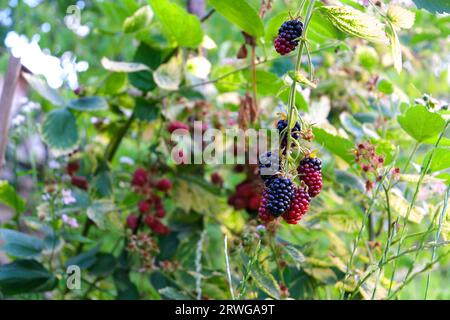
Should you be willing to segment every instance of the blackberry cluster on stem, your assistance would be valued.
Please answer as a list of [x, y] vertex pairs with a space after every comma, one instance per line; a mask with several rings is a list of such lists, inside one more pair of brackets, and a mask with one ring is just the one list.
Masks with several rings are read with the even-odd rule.
[[303, 30], [303, 24], [299, 19], [295, 19], [284, 22], [278, 31], [278, 35], [274, 42], [274, 45], [277, 52], [282, 55], [285, 55], [295, 50], [295, 49], [299, 43], [298, 38], [302, 36]]

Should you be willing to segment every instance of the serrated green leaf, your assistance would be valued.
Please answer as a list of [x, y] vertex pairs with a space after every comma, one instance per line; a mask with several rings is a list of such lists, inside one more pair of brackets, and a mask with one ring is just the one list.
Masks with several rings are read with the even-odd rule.
[[354, 36], [369, 40], [370, 41], [378, 43], [387, 44], [388, 40], [384, 31], [384, 25], [380, 23], [377, 19], [367, 14], [348, 6], [323, 6], [318, 10], [335, 26], [342, 31]]
[[236, 25], [241, 29], [250, 35], [257, 37], [264, 35], [264, 27], [261, 19], [255, 9], [248, 4], [246, 0], [229, 0], [225, 1], [221, 0], [209, 0], [209, 2], [214, 8], [217, 12], [224, 16], [227, 20]]
[[153, 17], [153, 12], [150, 6], [146, 6], [142, 7], [136, 11], [133, 15], [125, 19], [124, 23], [123, 24], [123, 31], [126, 33], [133, 33], [141, 30], [145, 28], [150, 25], [151, 22]]
[[104, 98], [100, 97], [93, 96], [91, 97], [84, 97], [77, 99], [69, 101], [67, 107], [74, 110], [81, 111], [95, 111], [108, 109], [108, 104], [106, 100]]
[[280, 289], [277, 282], [271, 274], [266, 272], [259, 266], [255, 266], [251, 269], [251, 273], [252, 277], [256, 283], [257, 286], [263, 291], [271, 297], [275, 299], [280, 299]]
[[172, 37], [175, 39], [179, 46], [193, 48], [195, 48], [201, 44], [203, 37], [203, 31], [199, 19], [194, 15], [190, 14], [177, 4], [166, 0], [148, 0], [157, 17], [161, 22], [165, 31]]
[[282, 246], [283, 250], [288, 254], [295, 264], [298, 270], [300, 267], [306, 261], [305, 257], [298, 249], [291, 245], [285, 245], [287, 246]]
[[445, 120], [438, 114], [429, 111], [423, 106], [415, 106], [408, 109], [407, 110], [404, 115], [397, 116], [397, 121], [398, 121], [403, 130], [405, 130], [408, 134], [419, 142], [422, 142], [427, 139], [435, 136], [439, 134], [444, 128], [445, 124]]
[[68, 109], [64, 108], [65, 109], [56, 109], [47, 114], [42, 125], [41, 133], [44, 141], [53, 149], [63, 151], [70, 150], [76, 146], [78, 142], [78, 130], [75, 117]]
[[11, 185], [9, 185], [8, 181], [0, 180], [0, 202], [19, 212], [21, 212], [25, 211], [25, 201], [19, 196]]

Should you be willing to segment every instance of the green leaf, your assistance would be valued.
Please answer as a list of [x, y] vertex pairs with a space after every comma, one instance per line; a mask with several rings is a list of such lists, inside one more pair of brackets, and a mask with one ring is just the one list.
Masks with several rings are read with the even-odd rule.
[[393, 90], [393, 86], [391, 82], [385, 79], [380, 79], [382, 80], [378, 81], [377, 86], [378, 90], [381, 92], [389, 95], [393, 93], [394, 89]]
[[159, 66], [157, 70], [153, 74], [153, 79], [156, 84], [162, 89], [171, 91], [178, 90], [180, 84], [182, 80], [182, 60], [181, 53], [177, 55], [172, 57], [169, 62], [166, 63]]
[[372, 16], [348, 6], [322, 6], [319, 10], [333, 25], [342, 31], [354, 36], [362, 38], [376, 43], [389, 44], [384, 29], [384, 25]]
[[179, 292], [179, 291], [172, 287], [166, 287], [159, 290], [158, 291], [159, 293], [169, 299], [174, 300], [191, 300], [191, 298], [183, 293]]
[[200, 21], [195, 15], [190, 14], [177, 4], [171, 2], [167, 0], [148, 0], [156, 15], [161, 22], [166, 32], [175, 39], [179, 46], [193, 48], [195, 48], [201, 44], [203, 37], [203, 33]]
[[280, 289], [277, 282], [271, 274], [264, 271], [261, 267], [262, 266], [257, 265], [251, 269], [251, 273], [252, 277], [255, 281], [257, 286], [268, 295], [273, 298], [278, 300], [279, 298], [280, 300]]
[[23, 258], [31, 257], [35, 257], [39, 256], [44, 248], [44, 242], [40, 239], [17, 231], [6, 229], [0, 229], [0, 243], [4, 242], [3, 243], [3, 250], [8, 254], [14, 257]]
[[67, 260], [65, 266], [66, 268], [72, 265], [78, 266], [79, 268], [83, 269], [87, 269], [91, 267], [95, 262], [96, 260], [96, 256], [98, 252], [99, 248], [98, 246], [94, 247], [94, 248], [82, 253]]
[[424, 9], [434, 14], [441, 13], [450, 13], [450, 1], [446, 0], [413, 0], [413, 1], [419, 9]]
[[335, 173], [336, 181], [350, 188], [351, 189], [357, 189], [361, 192], [365, 192], [365, 187], [364, 183], [361, 179], [354, 175], [346, 171], [339, 170], [335, 170]]
[[101, 199], [103, 200], [98, 200], [93, 203], [87, 210], [87, 216], [96, 224], [99, 229], [104, 230], [106, 229], [107, 223], [107, 215], [115, 210], [115, 206], [113, 202], [111, 200]]
[[134, 111], [135, 118], [142, 121], [147, 121], [149, 122], [154, 120], [157, 119], [159, 113], [159, 109], [157, 106], [158, 101], [157, 100], [153, 101], [149, 101], [144, 99], [138, 98], [140, 99], [136, 99], [136, 105]]
[[[279, 88], [282, 84], [282, 82], [276, 74], [263, 70], [256, 70], [256, 78], [257, 90], [259, 94], [264, 95], [272, 95], [276, 94]], [[252, 81], [252, 76], [250, 71], [242, 73], [249, 83]]]
[[225, 1], [221, 0], [209, 0], [209, 2], [214, 8], [218, 12], [228, 20], [250, 35], [257, 37], [264, 35], [264, 29], [263, 24], [260, 17], [254, 8], [249, 5], [246, 0], [229, 0]]
[[332, 153], [338, 156], [348, 163], [352, 163], [354, 158], [352, 154], [352, 149], [354, 148], [354, 144], [349, 140], [345, 138], [338, 136], [332, 134], [320, 128], [314, 127], [313, 129], [313, 133], [317, 142], [327, 149]]
[[64, 108], [65, 109], [56, 109], [47, 114], [42, 125], [42, 129], [41, 131], [44, 141], [53, 149], [64, 151], [70, 150], [75, 147], [78, 141], [78, 130], [75, 117], [68, 109]]
[[57, 285], [57, 280], [54, 275], [47, 270], [38, 262], [34, 260], [18, 260], [14, 262], [0, 266], [0, 292], [6, 295], [10, 295], [30, 293], [43, 292], [52, 290]]
[[[448, 147], [439, 147], [434, 150], [434, 152], [433, 157], [430, 166], [430, 172], [434, 172], [442, 170], [446, 170], [450, 168], [450, 148]], [[428, 163], [427, 162], [432, 152], [432, 150], [430, 150], [426, 157], [426, 160], [424, 160], [424, 163]]]
[[104, 69], [114, 72], [120, 72], [129, 73], [150, 70], [149, 67], [144, 64], [140, 63], [128, 62], [112, 61], [105, 57], [101, 58], [101, 63]]
[[[106, 78], [104, 86], [99, 90], [101, 90], [100, 92], [107, 95], [113, 95], [118, 94], [122, 92], [126, 89], [127, 83], [127, 74], [123, 72], [115, 72], [113, 73], [112, 73]], [[131, 73], [134, 74], [138, 74], [136, 73]]]
[[82, 111], [92, 111], [103, 110], [108, 109], [108, 104], [104, 98], [100, 97], [92, 96], [94, 97], [85, 97], [73, 100], [71, 100], [68, 104], [68, 108], [75, 110]]
[[136, 11], [133, 15], [125, 19], [124, 23], [123, 24], [123, 31], [126, 33], [131, 33], [139, 31], [145, 28], [150, 25], [151, 22], [153, 17], [153, 12], [150, 6], [146, 6], [142, 7]]
[[25, 211], [25, 201], [18, 195], [14, 189], [7, 181], [1, 180], [0, 181], [0, 202], [21, 213]]
[[305, 258], [305, 257], [298, 249], [291, 245], [285, 245], [287, 246], [282, 246], [283, 250], [288, 254], [293, 261], [297, 268], [298, 269], [300, 269], [301, 265], [306, 261]]
[[353, 117], [350, 113], [346, 112], [342, 112], [339, 117], [343, 127], [349, 132], [355, 136], [355, 137], [360, 138], [364, 136], [365, 135], [361, 123]]
[[445, 125], [445, 121], [439, 114], [433, 113], [429, 111], [423, 106], [415, 106], [410, 108], [406, 111], [405, 115], [401, 115], [396, 118], [402, 128], [412, 137], [420, 143], [426, 139], [431, 138], [439, 134], [443, 130]]
[[115, 269], [117, 266], [117, 260], [112, 254], [108, 253], [97, 253], [96, 258], [95, 256], [95, 261], [88, 269], [91, 274], [100, 277], [105, 277], [113, 273]]
[[47, 82], [40, 78], [36, 76], [29, 73], [22, 73], [23, 76], [28, 83], [38, 94], [51, 103], [56, 106], [64, 106], [65, 102], [63, 97], [58, 93], [58, 91], [48, 86]]

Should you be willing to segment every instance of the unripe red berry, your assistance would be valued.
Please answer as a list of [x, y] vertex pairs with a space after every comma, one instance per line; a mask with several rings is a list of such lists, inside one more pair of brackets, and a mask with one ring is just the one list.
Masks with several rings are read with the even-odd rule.
[[248, 202], [248, 209], [253, 210], [258, 210], [261, 201], [261, 197], [257, 195], [255, 195], [251, 197]]
[[146, 223], [150, 228], [155, 219], [154, 218], [152, 215], [147, 215], [144, 220], [145, 224]]
[[148, 174], [146, 170], [142, 168], [137, 168], [133, 174], [132, 185], [138, 187], [143, 187], [148, 181]]
[[170, 132], [168, 133], [173, 133], [175, 130], [180, 129], [189, 130], [189, 126], [179, 121], [174, 121], [170, 122], [167, 128], [167, 130]]
[[224, 181], [222, 177], [219, 173], [215, 172], [211, 174], [211, 179], [212, 183], [218, 186], [222, 186]]
[[89, 184], [86, 178], [81, 176], [72, 176], [71, 180], [71, 184], [83, 190], [88, 190]]
[[143, 200], [139, 202], [138, 207], [140, 213], [144, 214], [149, 212], [150, 210], [150, 205], [147, 201]]
[[127, 223], [128, 228], [135, 230], [137, 228], [138, 224], [138, 216], [133, 214], [132, 214], [128, 216], [126, 221]]
[[158, 209], [157, 208], [155, 215], [157, 216], [155, 217], [162, 218], [164, 217], [166, 213], [164, 209], [162, 208]]
[[80, 166], [78, 161], [72, 161], [68, 163], [66, 169], [67, 173], [71, 176], [75, 174], [80, 168]]
[[164, 179], [160, 179], [156, 184], [156, 188], [161, 191], [165, 192], [171, 189], [172, 187], [172, 182], [166, 178], [162, 178]]

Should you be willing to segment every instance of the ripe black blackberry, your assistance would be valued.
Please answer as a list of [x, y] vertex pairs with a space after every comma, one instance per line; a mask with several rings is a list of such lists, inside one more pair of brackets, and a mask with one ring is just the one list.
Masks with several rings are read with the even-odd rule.
[[[277, 123], [277, 128], [280, 135], [281, 139], [280, 143], [281, 147], [285, 147], [287, 144], [287, 130], [285, 130], [287, 128], [287, 120], [279, 120]], [[298, 140], [300, 136], [301, 126], [297, 121], [294, 126], [291, 130], [291, 137], [296, 140]]]
[[295, 193], [295, 189], [291, 180], [287, 178], [279, 177], [273, 179], [268, 187], [267, 192], [268, 190], [266, 209], [276, 217], [280, 216], [282, 214], [288, 210], [290, 206], [292, 198]]
[[275, 39], [274, 44], [276, 51], [282, 55], [288, 54], [292, 51], [294, 51], [300, 41], [296, 40], [302, 35], [303, 29], [303, 23], [297, 19], [292, 19], [294, 20], [285, 21], [279, 29], [277, 38]]
[[299, 177], [305, 184], [308, 188], [308, 193], [311, 197], [315, 197], [321, 192], [322, 188], [322, 176], [321, 171], [322, 163], [320, 159], [318, 158], [304, 157], [306, 158], [302, 159], [298, 168]]
[[276, 153], [270, 151], [266, 153], [261, 155], [258, 160], [259, 171], [260, 175], [264, 182], [266, 186], [269, 186], [273, 179], [277, 178], [276, 174], [280, 171], [280, 162], [279, 155]]

